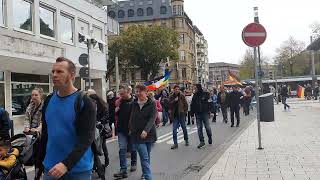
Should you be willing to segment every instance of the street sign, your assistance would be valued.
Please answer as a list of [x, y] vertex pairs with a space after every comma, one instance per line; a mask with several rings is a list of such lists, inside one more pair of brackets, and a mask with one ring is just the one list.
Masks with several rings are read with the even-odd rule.
[[242, 34], [242, 38], [245, 44], [251, 47], [256, 47], [261, 45], [265, 42], [267, 35], [267, 33], [265, 29], [261, 24], [257, 23], [250, 23], [252, 24], [248, 24], [243, 30]]
[[79, 71], [79, 74], [81, 78], [88, 78], [89, 76], [89, 68], [87, 67], [81, 67]]
[[79, 59], [79, 63], [83, 66], [89, 65], [88, 64], [88, 55], [84, 53], [80, 55]]

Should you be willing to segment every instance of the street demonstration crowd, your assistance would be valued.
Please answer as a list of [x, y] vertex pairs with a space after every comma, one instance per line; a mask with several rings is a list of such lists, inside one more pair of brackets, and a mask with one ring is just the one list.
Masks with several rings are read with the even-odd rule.
[[[9, 132], [13, 130], [12, 123], [6, 110], [0, 108], [0, 179], [27, 179], [26, 171], [24, 166], [35, 166], [35, 179], [42, 179], [49, 180], [53, 179], [70, 180], [90, 180], [93, 173], [97, 173], [100, 179], [106, 179], [105, 170], [109, 165], [109, 155], [106, 140], [116, 135], [118, 138], [120, 170], [112, 176], [116, 179], [123, 179], [128, 177], [128, 167], [127, 158], [130, 157], [130, 172], [137, 171], [137, 157], [139, 153], [142, 172], [141, 179], [152, 180], [151, 165], [151, 152], [154, 144], [157, 140], [157, 128], [172, 124], [173, 150], [178, 148], [177, 132], [180, 127], [183, 131], [184, 145], [189, 146], [188, 132], [186, 126], [196, 123], [199, 140], [198, 149], [205, 147], [206, 142], [203, 133], [203, 127], [206, 131], [208, 144], [212, 144], [213, 140], [210, 121], [216, 122], [217, 112], [222, 112], [223, 122], [228, 123], [227, 112], [230, 108], [231, 127], [240, 127], [240, 107], [243, 107], [243, 114], [249, 115], [252, 100], [255, 95], [253, 87], [249, 86], [242, 89], [236, 86], [227, 88], [222, 86], [209, 92], [203, 89], [200, 84], [195, 84], [192, 89], [184, 89], [177, 85], [173, 86], [171, 93], [167, 88], [161, 88], [155, 92], [149, 91], [145, 85], [138, 85], [133, 88], [129, 86], [120, 86], [118, 95], [111, 91], [107, 93], [107, 103], [92, 89], [85, 91], [78, 90], [73, 84], [76, 73], [76, 68], [73, 62], [63, 57], [58, 57], [52, 68], [52, 80], [56, 90], [45, 98], [41, 88], [36, 88], [32, 91], [31, 100], [25, 115], [24, 133], [15, 135]], [[100, 159], [101, 155], [105, 157]]]

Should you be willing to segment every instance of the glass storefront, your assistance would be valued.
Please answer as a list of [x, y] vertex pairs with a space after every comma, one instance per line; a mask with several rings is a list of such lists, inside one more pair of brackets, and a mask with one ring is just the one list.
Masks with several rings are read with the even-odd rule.
[[11, 82], [12, 96], [12, 114], [15, 115], [23, 115], [25, 112], [28, 105], [29, 104], [32, 90], [37, 87], [43, 89], [45, 95], [49, 93], [49, 76], [43, 75], [22, 74], [20, 73], [12, 73], [11, 76], [12, 84]]

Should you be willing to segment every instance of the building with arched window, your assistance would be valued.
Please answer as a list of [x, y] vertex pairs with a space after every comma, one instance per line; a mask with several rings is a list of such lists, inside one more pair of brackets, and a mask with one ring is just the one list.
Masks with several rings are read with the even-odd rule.
[[135, 13], [134, 15], [134, 10], [133, 9], [129, 9], [128, 12], [128, 17], [134, 17]]
[[[121, 10], [128, 12], [128, 16], [124, 16], [123, 18], [118, 17], [116, 18], [120, 24], [120, 30], [126, 29], [130, 26], [139, 24], [147, 26], [156, 25], [166, 28], [171, 28], [176, 30], [179, 34], [180, 47], [177, 50], [179, 55], [178, 64], [174, 63], [169, 63], [172, 70], [172, 73], [170, 83], [184, 85], [188, 82], [197, 83], [202, 83], [205, 87], [206, 85], [208, 75], [201, 76], [199, 72], [208, 72], [207, 57], [202, 57], [205, 56], [196, 50], [201, 49], [196, 46], [200, 43], [196, 41], [196, 34], [200, 32], [203, 39], [205, 39], [201, 32], [194, 26], [192, 21], [184, 10], [184, 2], [188, 2], [183, 0], [122, 0], [124, 1], [119, 1], [117, 5], [109, 6], [108, 9], [110, 13], [112, 11], [117, 12]], [[131, 70], [124, 70], [119, 72], [126, 72], [127, 76], [119, 76], [122, 77], [126, 77], [127, 82], [120, 82], [124, 83], [145, 82], [144, 77], [138, 69], [134, 70], [130, 69]], [[133, 10], [137, 13], [129, 15], [131, 10]], [[204, 46], [205, 49], [208, 46]], [[207, 59], [204, 62], [203, 59]]]
[[125, 11], [123, 10], [119, 10], [118, 13], [118, 18], [124, 18], [125, 16]]

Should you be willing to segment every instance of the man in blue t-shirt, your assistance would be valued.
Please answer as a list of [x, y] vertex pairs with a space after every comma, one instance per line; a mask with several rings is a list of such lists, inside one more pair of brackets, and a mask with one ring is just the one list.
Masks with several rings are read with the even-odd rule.
[[91, 145], [94, 139], [95, 130], [96, 114], [94, 103], [85, 95], [81, 101], [81, 109], [77, 114], [75, 111], [75, 103], [79, 94], [78, 90], [74, 87], [73, 82], [75, 78], [76, 68], [73, 62], [65, 58], [59, 57], [53, 66], [52, 71], [52, 76], [54, 85], [57, 90], [45, 101], [42, 119], [41, 150], [43, 150], [40, 154], [40, 159], [44, 167], [44, 179], [47, 180], [55, 179], [72, 180], [91, 180], [91, 176], [93, 165], [93, 153], [91, 149]]

